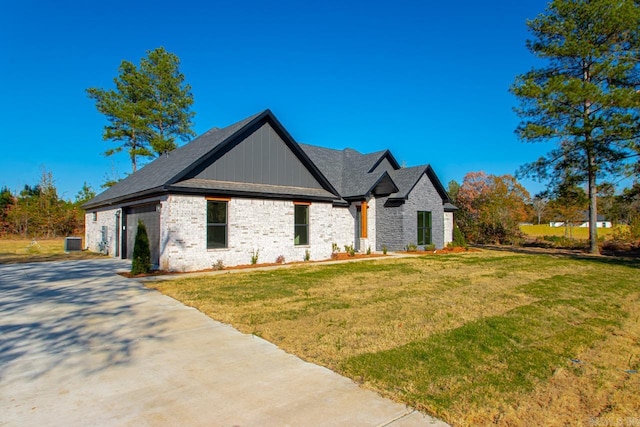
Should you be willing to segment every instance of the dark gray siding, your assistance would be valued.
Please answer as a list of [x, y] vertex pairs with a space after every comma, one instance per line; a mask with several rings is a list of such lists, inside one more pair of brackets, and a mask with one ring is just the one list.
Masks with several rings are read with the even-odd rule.
[[193, 178], [222, 181], [240, 182], [309, 188], [323, 188], [302, 163], [274, 130], [269, 123], [265, 123], [249, 136], [223, 155], [212, 164], [195, 174]]
[[404, 212], [404, 234], [405, 244], [410, 242], [417, 243], [417, 211], [428, 211], [432, 213], [432, 243], [439, 249], [443, 248], [444, 244], [444, 217], [443, 200], [433, 184], [426, 175], [423, 175], [411, 192], [408, 199], [403, 206]]
[[404, 242], [404, 234], [403, 229], [404, 225], [403, 216], [404, 214], [403, 205], [391, 207], [384, 207], [388, 197], [376, 198], [376, 251], [382, 251], [384, 245], [389, 251], [398, 251], [403, 249], [407, 242]]
[[427, 176], [423, 175], [411, 192], [404, 204], [396, 207], [383, 206], [388, 198], [376, 199], [376, 249], [381, 251], [383, 244], [391, 251], [403, 250], [408, 243], [417, 243], [417, 211], [428, 211], [432, 213], [432, 243], [439, 249], [444, 246], [444, 212], [442, 199], [432, 183]]
[[123, 236], [126, 242], [126, 259], [132, 259], [134, 246], [138, 225], [138, 220], [142, 220], [145, 225], [149, 239], [151, 259], [152, 264], [158, 266], [159, 264], [160, 225], [160, 214], [156, 209], [157, 203], [145, 205], [126, 209], [126, 213], [124, 225], [126, 226], [125, 231], [126, 236]]

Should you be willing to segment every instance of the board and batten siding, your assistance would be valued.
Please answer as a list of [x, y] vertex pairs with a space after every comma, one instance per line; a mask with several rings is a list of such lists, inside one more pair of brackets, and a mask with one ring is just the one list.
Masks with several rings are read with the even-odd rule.
[[211, 164], [193, 173], [190, 177], [209, 180], [238, 182], [307, 188], [323, 188], [320, 184], [268, 122], [260, 127], [225, 153]]

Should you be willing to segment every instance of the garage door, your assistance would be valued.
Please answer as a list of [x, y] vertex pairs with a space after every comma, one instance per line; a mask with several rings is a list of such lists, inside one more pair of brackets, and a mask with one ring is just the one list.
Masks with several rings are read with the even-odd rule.
[[136, 233], [137, 233], [138, 221], [141, 220], [146, 227], [150, 244], [151, 264], [158, 266], [159, 264], [160, 223], [160, 213], [156, 208], [157, 204], [153, 204], [131, 207], [127, 209], [124, 224], [125, 226], [124, 231], [126, 235], [124, 241], [126, 245], [126, 251], [123, 250], [127, 259], [132, 259]]

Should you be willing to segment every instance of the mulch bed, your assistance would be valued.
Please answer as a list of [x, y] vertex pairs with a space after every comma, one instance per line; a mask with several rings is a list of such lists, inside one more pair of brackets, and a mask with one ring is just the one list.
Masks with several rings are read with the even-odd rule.
[[158, 276], [169, 275], [177, 275], [187, 273], [202, 273], [218, 271], [240, 270], [285, 265], [311, 264], [320, 263], [338, 260], [344, 260], [368, 258], [384, 257], [386, 255], [378, 254], [360, 254], [356, 253], [354, 256], [350, 256], [346, 253], [333, 254], [332, 259], [315, 261], [297, 261], [280, 264], [278, 263], [270, 263], [250, 264], [225, 267], [221, 270], [213, 269], [214, 268], [184, 272], [160, 270], [154, 270], [147, 274], [141, 274], [133, 275], [128, 272], [122, 272], [116, 273], [127, 278], [138, 278]]
[[412, 251], [408, 251], [398, 252], [404, 254], [425, 255], [438, 255], [455, 253], [472, 252], [479, 252], [480, 250], [475, 248], [453, 247], [446, 247], [446, 248], [429, 251], [420, 250]]

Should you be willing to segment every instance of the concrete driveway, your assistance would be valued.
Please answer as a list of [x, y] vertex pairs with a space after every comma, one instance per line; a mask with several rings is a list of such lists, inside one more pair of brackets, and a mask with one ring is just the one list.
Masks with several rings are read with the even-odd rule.
[[360, 388], [353, 382], [329, 370], [303, 361], [254, 336], [243, 334], [136, 282], [114, 274], [118, 269], [127, 270], [129, 265], [126, 261], [101, 259], [37, 264], [0, 265], [0, 425], [15, 426], [59, 425], [64, 426], [330, 426], [420, 426], [445, 424]]

